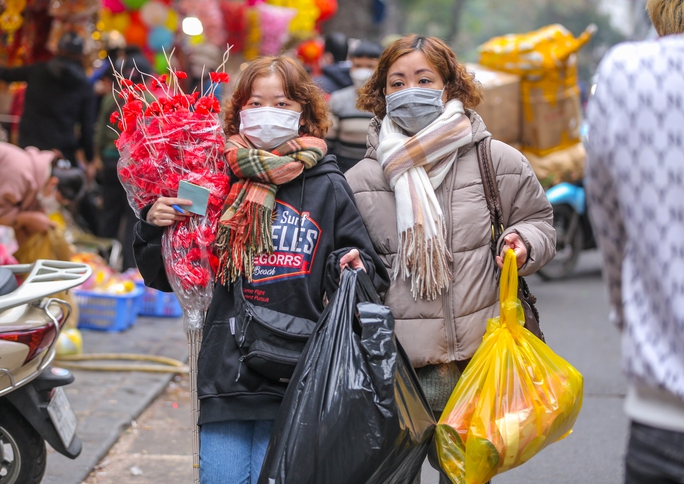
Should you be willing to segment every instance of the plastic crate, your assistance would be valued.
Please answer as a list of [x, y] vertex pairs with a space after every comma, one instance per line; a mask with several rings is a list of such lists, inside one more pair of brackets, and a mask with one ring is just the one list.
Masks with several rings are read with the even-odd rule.
[[142, 306], [139, 315], [142, 316], [165, 317], [178, 317], [182, 315], [182, 309], [175, 294], [161, 291], [143, 286], [138, 286], [144, 290], [144, 294], [142, 298]]
[[111, 294], [89, 291], [74, 291], [79, 309], [79, 328], [100, 330], [116, 332], [123, 331], [134, 324], [141, 308], [144, 291], [136, 286], [131, 292], [123, 294]]

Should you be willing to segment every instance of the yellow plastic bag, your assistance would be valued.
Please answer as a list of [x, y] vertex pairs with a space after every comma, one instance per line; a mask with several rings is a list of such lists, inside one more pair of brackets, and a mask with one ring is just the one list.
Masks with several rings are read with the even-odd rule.
[[437, 455], [441, 466], [453, 483], [482, 484], [498, 474], [524, 463], [546, 446], [568, 435], [581, 409], [583, 397], [583, 377], [578, 371], [523, 327], [524, 314], [517, 298], [517, 270], [515, 254], [510, 250], [506, 253], [500, 287], [500, 300], [501, 316], [488, 320], [487, 330], [482, 342], [460, 379], [449, 400], [436, 429]]

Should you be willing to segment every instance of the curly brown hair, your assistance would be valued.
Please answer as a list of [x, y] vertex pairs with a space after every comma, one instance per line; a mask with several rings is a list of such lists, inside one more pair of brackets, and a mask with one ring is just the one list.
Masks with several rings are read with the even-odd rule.
[[251, 96], [252, 87], [256, 79], [274, 74], [278, 75], [282, 81], [284, 93], [287, 98], [301, 104], [303, 108], [301, 118], [304, 122], [299, 131], [300, 135], [306, 134], [320, 138], [324, 138], [331, 124], [328, 106], [319, 87], [314, 84], [306, 70], [295, 60], [289, 57], [282, 55], [260, 58], [250, 63], [241, 73], [231, 99], [226, 104], [224, 111], [224, 132], [229, 136], [239, 133], [240, 119], [240, 112]]
[[413, 34], [402, 37], [395, 41], [386, 48], [379, 60], [378, 66], [372, 77], [360, 90], [357, 105], [358, 109], [372, 112], [381, 119], [386, 115], [385, 91], [389, 69], [399, 58], [414, 51], [419, 50], [425, 55], [429, 63], [433, 65], [442, 78], [447, 101], [454, 99], [461, 101], [466, 108], [475, 108], [482, 100], [482, 90], [481, 86], [463, 64], [459, 62], [451, 49], [441, 40], [434, 37], [425, 37]]

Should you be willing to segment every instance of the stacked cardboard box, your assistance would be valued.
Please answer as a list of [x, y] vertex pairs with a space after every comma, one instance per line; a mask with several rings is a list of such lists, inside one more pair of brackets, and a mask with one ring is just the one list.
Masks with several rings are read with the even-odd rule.
[[483, 86], [484, 100], [474, 109], [482, 118], [488, 130], [494, 138], [510, 144], [519, 144], [521, 137], [521, 97], [520, 76], [490, 69], [476, 64], [466, 64], [467, 69], [475, 75], [475, 79]]
[[571, 147], [580, 141], [579, 129], [582, 116], [579, 93], [577, 72], [576, 53], [590, 38], [593, 31], [589, 29], [576, 38], [561, 25], [552, 25], [530, 33], [515, 35], [509, 35], [492, 39], [480, 47], [480, 64], [521, 77], [522, 130], [521, 141], [523, 149], [540, 156]]

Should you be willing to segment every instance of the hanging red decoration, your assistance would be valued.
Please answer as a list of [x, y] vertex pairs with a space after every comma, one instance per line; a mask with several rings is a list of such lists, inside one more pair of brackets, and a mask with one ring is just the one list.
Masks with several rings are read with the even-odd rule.
[[324, 22], [328, 20], [334, 16], [337, 12], [338, 8], [338, 4], [337, 0], [315, 0], [316, 7], [321, 11], [317, 20], [318, 23]]

